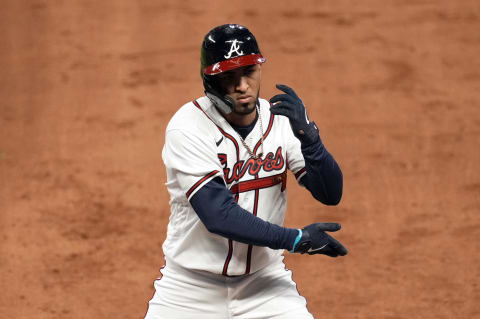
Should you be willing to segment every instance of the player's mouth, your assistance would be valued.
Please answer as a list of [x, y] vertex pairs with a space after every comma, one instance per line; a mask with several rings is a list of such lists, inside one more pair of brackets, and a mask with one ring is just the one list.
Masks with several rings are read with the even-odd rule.
[[252, 96], [242, 95], [237, 98], [237, 102], [241, 104], [245, 104], [249, 103], [253, 101], [253, 97]]

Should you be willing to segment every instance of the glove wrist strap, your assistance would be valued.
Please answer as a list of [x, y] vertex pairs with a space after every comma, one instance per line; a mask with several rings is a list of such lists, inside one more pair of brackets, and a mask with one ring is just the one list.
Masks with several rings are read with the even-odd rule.
[[290, 250], [290, 253], [294, 253], [295, 249], [295, 248], [302, 237], [303, 232], [302, 231], [301, 229], [298, 229], [299, 232], [293, 244], [292, 250]]
[[302, 147], [306, 147], [314, 143], [318, 140], [319, 136], [318, 129], [317, 131], [316, 126], [314, 122], [310, 122], [309, 124], [305, 126], [303, 130], [303, 134], [298, 134], [300, 133], [295, 134], [300, 141], [302, 145]]

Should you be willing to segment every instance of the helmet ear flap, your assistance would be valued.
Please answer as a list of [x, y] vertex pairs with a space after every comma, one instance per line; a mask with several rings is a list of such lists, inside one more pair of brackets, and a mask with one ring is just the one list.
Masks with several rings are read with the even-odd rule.
[[227, 95], [222, 98], [214, 94], [207, 91], [205, 91], [206, 96], [210, 99], [213, 104], [224, 113], [226, 114], [230, 114], [233, 110], [235, 103], [233, 99], [229, 96]]
[[235, 106], [235, 102], [232, 97], [226, 94], [221, 94], [213, 83], [213, 79], [207, 75], [202, 75], [205, 90], [205, 94], [215, 106], [221, 110], [224, 114], [230, 114], [233, 110]]

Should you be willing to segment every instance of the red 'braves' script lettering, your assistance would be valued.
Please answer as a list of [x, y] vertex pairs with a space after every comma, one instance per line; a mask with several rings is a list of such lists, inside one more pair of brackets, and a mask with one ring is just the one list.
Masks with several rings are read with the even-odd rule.
[[224, 177], [227, 184], [231, 184], [232, 182], [240, 180], [243, 176], [247, 173], [252, 176], [256, 175], [262, 170], [268, 172], [276, 170], [282, 170], [284, 166], [285, 162], [282, 153], [282, 147], [278, 147], [276, 153], [270, 152], [262, 159], [255, 159], [251, 158], [246, 161], [240, 161], [235, 163], [231, 170], [227, 165], [227, 159], [226, 154], [218, 154], [219, 159], [223, 167]]

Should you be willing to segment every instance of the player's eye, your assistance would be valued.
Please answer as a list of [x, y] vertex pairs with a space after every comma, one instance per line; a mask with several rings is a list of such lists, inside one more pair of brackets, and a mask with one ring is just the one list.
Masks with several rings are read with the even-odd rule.
[[246, 68], [245, 73], [245, 74], [249, 75], [252, 74], [255, 70], [255, 69], [253, 66], [251, 67]]
[[220, 73], [220, 78], [223, 80], [232, 80], [234, 77], [235, 76], [233, 72], [225, 72], [221, 74]]

